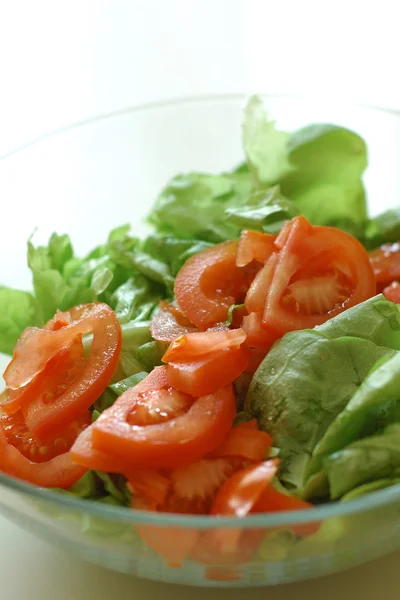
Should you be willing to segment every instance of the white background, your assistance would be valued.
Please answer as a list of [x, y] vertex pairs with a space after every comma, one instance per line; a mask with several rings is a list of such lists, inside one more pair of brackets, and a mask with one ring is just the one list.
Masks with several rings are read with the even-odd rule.
[[[329, 2], [304, 0], [169, 0], [51, 0], [0, 0], [0, 156], [45, 133], [69, 124], [136, 104], [182, 96], [228, 92], [277, 92], [336, 97], [400, 109], [398, 20], [396, 16], [396, 2], [389, 0], [372, 1], [369, 5], [355, 0]], [[48, 547], [0, 518], [0, 600], [74, 600], [123, 598], [136, 594], [142, 598], [185, 598], [189, 593], [195, 599], [211, 599], [212, 593], [142, 583], [83, 564]], [[398, 556], [333, 578], [265, 592], [218, 592], [218, 598], [267, 597], [275, 600], [297, 596], [336, 598], [362, 597], [366, 600], [398, 598], [399, 581]], [[6, 214], [7, 198], [0, 198], [3, 236], [7, 227]]]

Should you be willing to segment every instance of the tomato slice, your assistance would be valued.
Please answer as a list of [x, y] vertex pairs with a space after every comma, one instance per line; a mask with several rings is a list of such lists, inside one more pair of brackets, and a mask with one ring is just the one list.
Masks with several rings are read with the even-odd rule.
[[377, 291], [380, 292], [387, 286], [394, 281], [400, 279], [400, 243], [399, 242], [392, 244], [385, 244], [369, 253], [369, 258], [375, 275], [377, 286]]
[[392, 282], [390, 285], [383, 289], [383, 293], [387, 300], [388, 300], [397, 304], [400, 304], [400, 283], [397, 281]]
[[138, 494], [150, 499], [156, 507], [164, 506], [166, 502], [172, 486], [170, 479], [169, 479], [154, 469], [145, 469], [135, 468], [134, 471], [129, 472], [126, 474], [128, 481], [128, 488], [134, 496]]
[[149, 425], [130, 425], [129, 417], [138, 401], [146, 399], [146, 393], [140, 387], [149, 378], [145, 378], [137, 387], [122, 394], [110, 408], [106, 410], [92, 426], [92, 439], [93, 447], [112, 456], [119, 457], [137, 464], [159, 468], [180, 466], [184, 462], [189, 463], [201, 458], [220, 444], [231, 427], [236, 411], [236, 402], [232, 386], [226, 386], [215, 393], [201, 397], [193, 402], [188, 410], [175, 418]]
[[262, 317], [257, 313], [253, 312], [243, 318], [242, 327], [246, 334], [246, 342], [250, 347], [258, 350], [265, 356], [268, 351], [279, 337], [278, 332], [268, 331], [262, 326]]
[[179, 308], [170, 303], [164, 301], [160, 301], [159, 310], [153, 317], [151, 323], [151, 334], [153, 338], [159, 341], [164, 341], [171, 342], [182, 335], [199, 331], [182, 313]]
[[[121, 347], [121, 328], [113, 311], [106, 304], [93, 304], [70, 309], [71, 324], [52, 332], [42, 330], [38, 340], [30, 339], [17, 362], [24, 361], [28, 347], [38, 355], [42, 353], [41, 341], [43, 334], [57, 336], [61, 347], [68, 341], [67, 347], [72, 345], [76, 336], [86, 331], [93, 331], [92, 349], [89, 357], [82, 363], [82, 357], [71, 364], [66, 373], [63, 368], [48, 381], [45, 392], [29, 400], [23, 409], [27, 426], [34, 434], [41, 437], [58, 428], [66, 422], [70, 422], [86, 411], [101, 394], [111, 379], [118, 363]], [[46, 361], [43, 357], [36, 362], [42, 365], [42, 371], [54, 353], [50, 352]], [[49, 348], [57, 348], [54, 340], [43, 351], [45, 356]], [[23, 364], [19, 370], [23, 371]]]
[[50, 388], [54, 394], [54, 389], [60, 385], [64, 385], [66, 380], [71, 380], [78, 376], [80, 370], [82, 370], [85, 362], [83, 357], [82, 334], [78, 334], [71, 341], [69, 346], [63, 347], [52, 357], [49, 360], [45, 366], [43, 371], [36, 375], [31, 382], [23, 387], [16, 390], [10, 389], [6, 390], [4, 397], [1, 401], [1, 410], [7, 414], [13, 414], [26, 404], [33, 398], [46, 395], [47, 398]]
[[246, 335], [242, 329], [228, 330], [210, 331], [183, 335], [172, 342], [163, 357], [163, 362], [177, 362], [193, 360], [226, 349], [238, 349], [245, 340]]
[[242, 346], [237, 349], [226, 349], [211, 353], [198, 360], [194, 360], [187, 362], [172, 362], [168, 364], [168, 382], [175, 389], [193, 396], [198, 397], [213, 393], [225, 386], [232, 383], [236, 379], [246, 370], [249, 360], [249, 348]]
[[[280, 492], [270, 485], [262, 494], [254, 507], [253, 512], [259, 512], [263, 513], [272, 512], [294, 510], [306, 510], [312, 508], [313, 505], [301, 499]], [[311, 522], [292, 526], [291, 528], [297, 536], [302, 537], [316, 533], [320, 527], [320, 522]]]
[[[169, 567], [181, 567], [183, 562], [186, 558], [197, 541], [199, 534], [196, 529], [191, 528], [149, 525], [135, 525], [137, 532], [145, 544], [159, 554], [165, 561]], [[134, 494], [132, 498], [131, 508], [138, 510], [156, 511], [155, 502], [145, 495]]]
[[257, 370], [264, 359], [266, 355], [266, 352], [255, 348], [250, 348], [250, 354], [249, 363], [246, 369], [246, 373], [254, 374]]
[[172, 482], [172, 492], [165, 508], [168, 512], [192, 514], [209, 514], [214, 498], [220, 486], [242, 465], [241, 461], [224, 458], [205, 458], [188, 465], [171, 470], [169, 476]]
[[0, 424], [0, 471], [17, 478], [41, 487], [56, 487], [64, 489], [68, 489], [79, 479], [85, 474], [86, 469], [79, 465], [73, 464], [70, 453], [66, 452], [44, 462], [32, 462], [27, 458], [15, 447], [8, 442], [2, 426]]
[[189, 258], [178, 274], [175, 281], [175, 295], [179, 306], [187, 318], [197, 327], [204, 330], [215, 324], [226, 320], [229, 307], [234, 304], [239, 304], [247, 289], [246, 271], [236, 266], [236, 258], [238, 245], [238, 241], [228, 241], [209, 248]]
[[276, 332], [280, 335], [288, 331], [313, 327], [321, 324], [345, 310], [373, 296], [376, 292], [375, 278], [366, 251], [356, 239], [344, 232], [331, 227], [311, 226], [304, 217], [296, 217], [284, 228], [274, 244], [280, 249], [270, 287], [267, 294], [262, 321], [262, 326], [269, 331]]
[[261, 463], [251, 465], [238, 471], [221, 486], [216, 496], [211, 510], [211, 514], [218, 515], [243, 517], [253, 510], [260, 498], [275, 476], [278, 470], [279, 464], [279, 460], [275, 458]]
[[[92, 436], [93, 424], [79, 435], [71, 449], [71, 456], [76, 463], [90, 469], [113, 473], [130, 473], [132, 470], [132, 461], [128, 458], [114, 457], [114, 456], [96, 449], [92, 446]], [[159, 389], [167, 388], [168, 384], [166, 367], [156, 367], [151, 373], [138, 384], [124, 393], [124, 396], [131, 397], [133, 405], [136, 401], [139, 394]], [[141, 419], [146, 418], [142, 411]], [[151, 404], [148, 412], [152, 410]], [[137, 465], [135, 461], [135, 470]]]
[[5, 415], [0, 416], [0, 423], [9, 444], [17, 448], [23, 456], [34, 462], [41, 463], [49, 460], [64, 452], [68, 452], [79, 434], [89, 426], [91, 422], [91, 413], [87, 411], [75, 420], [64, 426], [44, 440], [39, 440], [28, 430], [21, 411], [11, 415]]
[[227, 457], [238, 458], [254, 462], [259, 462], [265, 459], [268, 452], [272, 445], [272, 439], [269, 434], [247, 425], [246, 427], [240, 426], [232, 427], [222, 444], [213, 451], [210, 456], [217, 458]]
[[263, 312], [265, 305], [265, 300], [272, 283], [275, 270], [278, 258], [278, 254], [274, 252], [269, 258], [267, 262], [256, 275], [251, 285], [250, 286], [245, 299], [245, 306], [248, 313], [256, 312], [261, 314]]
[[248, 230], [242, 230], [237, 251], [236, 264], [239, 267], [244, 267], [249, 264], [254, 260], [260, 263], [264, 264], [276, 249], [274, 243], [277, 236], [275, 235]]
[[[277, 471], [279, 462], [276, 458], [241, 469], [229, 478], [220, 488], [214, 500], [211, 510], [211, 514], [218, 515], [244, 517], [253, 509], [263, 492], [269, 485]], [[201, 537], [191, 553], [193, 559], [204, 564], [218, 565], [231, 564], [239, 564], [247, 562], [254, 553], [263, 536], [263, 532], [259, 530], [242, 530], [239, 523], [237, 527], [230, 529], [217, 529], [205, 532]]]

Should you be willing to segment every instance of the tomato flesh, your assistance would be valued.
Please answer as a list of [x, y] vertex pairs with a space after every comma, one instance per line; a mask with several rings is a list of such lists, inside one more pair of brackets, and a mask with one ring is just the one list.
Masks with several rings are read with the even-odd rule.
[[175, 281], [175, 295], [179, 306], [187, 318], [197, 327], [201, 329], [207, 329], [215, 324], [226, 320], [229, 308], [232, 304], [238, 304], [246, 291], [246, 271], [236, 266], [236, 260], [238, 241], [229, 241], [214, 246], [195, 255], [186, 262], [178, 274]]
[[259, 462], [265, 459], [268, 452], [272, 445], [272, 438], [268, 433], [261, 431], [256, 428], [254, 429], [250, 426], [245, 427], [237, 426], [232, 428], [221, 445], [214, 450], [210, 456], [217, 457], [224, 457], [239, 458], [254, 462]]
[[64, 426], [56, 433], [51, 434], [48, 438], [42, 440], [37, 438], [28, 430], [21, 411], [10, 415], [4, 415], [0, 416], [0, 423], [9, 444], [18, 449], [24, 457], [34, 462], [41, 463], [51, 459], [62, 453], [69, 451], [79, 434], [89, 426], [91, 422], [91, 413], [87, 411], [75, 420]]
[[383, 292], [382, 292], [386, 299], [397, 304], [400, 304], [400, 283], [397, 281], [392, 282], [390, 285], [383, 289]]
[[183, 314], [179, 309], [172, 304], [162, 301], [160, 303], [159, 310], [152, 318], [150, 331], [153, 338], [159, 341], [166, 341], [171, 342], [182, 335], [199, 331]]
[[[105, 411], [92, 426], [92, 443], [94, 449], [141, 465], [161, 468], [178, 466], [185, 462], [193, 462], [212, 450], [221, 443], [232, 424], [236, 411], [236, 402], [232, 386], [226, 386], [214, 394], [204, 396], [194, 400], [187, 411], [174, 418], [149, 425], [130, 425], [129, 418], [138, 401], [142, 398], [145, 391], [152, 391], [151, 378], [156, 369], [137, 386], [121, 395], [111, 407]], [[161, 379], [164, 384], [167, 367], [158, 367], [158, 373], [162, 373]], [[166, 385], [159, 385], [158, 389], [166, 389]]]
[[[35, 435], [44, 436], [60, 427], [66, 422], [73, 420], [88, 409], [102, 393], [112, 377], [118, 363], [122, 343], [120, 326], [116, 317], [112, 310], [105, 303], [81, 306], [71, 310], [71, 324], [54, 332], [43, 332], [50, 335], [61, 336], [59, 341], [68, 340], [70, 346], [78, 333], [82, 335], [82, 331], [93, 331], [93, 339], [91, 353], [87, 359], [80, 358], [77, 362], [73, 362], [67, 372], [56, 373], [54, 381], [47, 388], [46, 392], [31, 399], [24, 407], [24, 415], [27, 426]], [[38, 354], [42, 351], [41, 345]]]
[[181, 336], [172, 342], [163, 357], [163, 362], [176, 362], [194, 360], [197, 358], [226, 349], [238, 349], [245, 340], [246, 335], [242, 329], [238, 329], [230, 330], [228, 329], [189, 334]]
[[241, 234], [237, 251], [236, 264], [239, 267], [244, 267], [251, 263], [254, 260], [264, 265], [271, 255], [276, 249], [274, 243], [276, 236], [271, 234], [267, 234], [249, 230], [243, 230]]
[[400, 279], [400, 243], [399, 242], [392, 244], [385, 244], [369, 253], [369, 258], [375, 275], [377, 286], [377, 291], [380, 292], [387, 286], [393, 282]]

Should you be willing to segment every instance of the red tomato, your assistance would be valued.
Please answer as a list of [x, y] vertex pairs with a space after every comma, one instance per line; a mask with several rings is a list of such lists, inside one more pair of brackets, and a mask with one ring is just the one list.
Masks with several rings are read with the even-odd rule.
[[[93, 448], [92, 441], [92, 435], [93, 425], [82, 432], [76, 440], [71, 449], [71, 454], [75, 462], [90, 469], [114, 473], [127, 473], [132, 471], [132, 461], [128, 458], [117, 458], [105, 452]], [[123, 396], [132, 397], [132, 405], [137, 400], [138, 394], [160, 389], [167, 388], [168, 384], [166, 367], [156, 367], [150, 374], [137, 385], [126, 392]], [[143, 412], [140, 418], [144, 418]], [[134, 463], [136, 469], [137, 462]], [[150, 406], [150, 412], [152, 407]]]
[[54, 389], [61, 385], [64, 385], [66, 379], [70, 379], [77, 377], [80, 372], [84, 367], [85, 362], [82, 354], [83, 350], [82, 343], [82, 334], [77, 334], [71, 341], [70, 345], [62, 348], [52, 357], [49, 360], [45, 366], [43, 371], [36, 375], [30, 383], [17, 390], [7, 389], [1, 402], [1, 410], [7, 414], [13, 414], [34, 398], [48, 396], [50, 388], [54, 394]]
[[249, 230], [245, 230], [241, 232], [237, 253], [236, 264], [239, 267], [243, 267], [249, 264], [254, 260], [260, 263], [264, 264], [275, 250], [274, 242], [276, 238], [276, 235], [261, 233]]
[[176, 308], [173, 304], [162, 301], [160, 303], [159, 310], [153, 317], [151, 323], [151, 334], [153, 338], [159, 341], [166, 341], [171, 342], [184, 334], [196, 332], [198, 330], [183, 314], [177, 306]]
[[[120, 396], [112, 407], [103, 412], [92, 428], [92, 442], [95, 449], [137, 464], [159, 468], [180, 466], [183, 461], [190, 463], [202, 457], [220, 444], [231, 427], [236, 411], [236, 402], [232, 386], [227, 386], [210, 395], [194, 400], [189, 409], [175, 418], [149, 425], [131, 425], [129, 419], [138, 401], [150, 397], [154, 399], [154, 394], [148, 395], [149, 391], [154, 392], [148, 380], [157, 369], [156, 369], [138, 385]], [[159, 367], [157, 372], [161, 372], [164, 379], [167, 367]], [[168, 404], [173, 401], [174, 392], [171, 390], [167, 400]], [[160, 394], [161, 397], [166, 398], [165, 394]]]
[[394, 281], [400, 279], [400, 243], [396, 243], [392, 244], [386, 244], [370, 252], [369, 257], [375, 275], [377, 286], [377, 291], [380, 292], [387, 286]]
[[153, 502], [155, 506], [164, 506], [166, 502], [172, 486], [170, 479], [153, 469], [145, 469], [135, 468], [134, 470], [124, 474], [126, 475], [129, 483], [128, 487], [133, 495], [137, 494], [148, 498]]
[[178, 274], [175, 281], [175, 295], [179, 306], [187, 318], [197, 327], [205, 330], [215, 324], [226, 320], [230, 306], [239, 303], [247, 289], [246, 271], [236, 266], [236, 257], [238, 245], [238, 241], [228, 241], [209, 248], [191, 257], [184, 265]]
[[249, 360], [249, 349], [244, 346], [236, 349], [226, 349], [211, 353], [197, 360], [193, 360], [188, 362], [172, 362], [168, 364], [168, 382], [175, 389], [197, 397], [203, 396], [215, 392], [226, 385], [230, 384], [242, 374], [246, 370]]
[[[68, 369], [64, 367], [54, 374], [54, 378], [46, 379], [47, 384], [44, 392], [32, 398], [24, 406], [24, 415], [27, 426], [34, 434], [42, 437], [55, 430], [65, 423], [73, 420], [88, 409], [101, 394], [111, 379], [118, 363], [121, 346], [121, 328], [113, 311], [106, 304], [93, 304], [70, 309], [71, 324], [56, 331], [39, 330], [38, 339], [35, 339], [35, 335], [30, 337], [19, 357], [14, 354], [14, 359], [20, 364], [17, 371], [23, 373], [23, 364], [25, 360], [36, 363], [36, 367], [31, 369], [30, 373], [37, 373], [40, 364], [40, 371], [44, 370], [48, 362], [65, 344], [69, 348], [78, 335], [89, 331], [93, 332], [92, 350], [88, 358], [83, 361], [82, 357], [71, 363]], [[28, 349], [39, 356], [35, 362], [27, 356]], [[57, 337], [58, 341], [43, 339], [43, 334]], [[44, 341], [45, 347], [40, 344]]]
[[214, 498], [220, 486], [242, 465], [241, 461], [233, 460], [226, 458], [207, 458], [195, 462], [189, 465], [177, 468], [172, 470], [169, 475], [172, 482], [172, 492], [165, 508], [166, 511], [176, 513], [199, 514], [209, 514]]
[[[135, 525], [136, 530], [144, 543], [160, 555], [170, 567], [181, 567], [182, 563], [186, 558], [195, 544], [199, 535], [196, 529], [191, 528], [149, 525]], [[138, 495], [134, 494], [132, 498], [131, 508], [138, 510], [145, 510], [152, 511], [156, 510], [154, 502], [149, 498], [144, 495]]]
[[9, 443], [20, 451], [23, 456], [37, 463], [42, 463], [51, 459], [64, 452], [68, 452], [79, 434], [88, 427], [91, 422], [91, 414], [88, 410], [75, 420], [59, 429], [57, 433], [53, 433], [47, 438], [40, 440], [37, 438], [28, 430], [21, 411], [11, 415], [5, 415], [0, 416], [0, 424]]
[[211, 510], [211, 514], [218, 515], [244, 517], [252, 511], [263, 493], [276, 475], [279, 465], [279, 459], [271, 459], [264, 462], [255, 464], [238, 471], [221, 486], [216, 496]]
[[[258, 512], [262, 513], [293, 510], [306, 510], [313, 507], [311, 504], [303, 500], [278, 491], [273, 486], [269, 486], [262, 494], [254, 507], [253, 512]], [[319, 530], [320, 525], [317, 521], [308, 523], [291, 526], [291, 527], [297, 536], [301, 537], [315, 533]]]
[[261, 354], [264, 358], [268, 351], [279, 337], [279, 335], [275, 332], [267, 331], [262, 325], [261, 315], [257, 313], [253, 312], [243, 318], [242, 327], [246, 334], [246, 343], [252, 348], [259, 350]]
[[56, 487], [65, 489], [69, 489], [75, 482], [83, 476], [86, 470], [83, 466], [73, 464], [71, 456], [69, 452], [64, 453], [44, 462], [32, 462], [27, 458], [15, 447], [8, 442], [3, 429], [0, 425], [0, 471], [38, 486], [43, 487]]
[[256, 312], [260, 314], [264, 311], [265, 303], [265, 299], [272, 284], [273, 279], [278, 258], [278, 253], [273, 253], [269, 258], [266, 264], [259, 270], [250, 286], [245, 299], [245, 306], [248, 313]]
[[246, 372], [251, 374], [255, 373], [262, 362], [266, 355], [266, 351], [264, 351], [254, 348], [250, 348], [250, 354], [249, 363], [246, 369]]
[[226, 457], [238, 458], [254, 462], [259, 462], [265, 459], [268, 452], [272, 445], [272, 439], [269, 434], [251, 426], [246, 424], [246, 427], [242, 426], [233, 426], [225, 439], [220, 446], [215, 449], [210, 455], [215, 458]]
[[397, 281], [395, 281], [385, 288], [384, 289], [382, 293], [383, 293], [387, 300], [388, 300], [397, 304], [400, 304], [400, 283]]
[[246, 335], [242, 329], [228, 330], [222, 330], [194, 333], [181, 336], [172, 342], [163, 357], [163, 362], [179, 362], [193, 360], [222, 350], [229, 349], [237, 350], [246, 339]]
[[276, 332], [280, 335], [288, 331], [312, 327], [321, 324], [345, 310], [373, 296], [376, 291], [375, 279], [366, 251], [358, 241], [347, 233], [331, 227], [311, 226], [304, 217], [295, 217], [284, 228], [274, 243], [280, 249], [271, 283], [265, 301], [262, 326], [269, 331]]

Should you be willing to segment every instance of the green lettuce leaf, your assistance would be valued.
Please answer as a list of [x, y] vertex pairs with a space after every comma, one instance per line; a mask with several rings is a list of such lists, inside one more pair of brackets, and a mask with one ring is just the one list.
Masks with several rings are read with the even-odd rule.
[[310, 475], [318, 470], [323, 461], [324, 457], [344, 448], [354, 441], [358, 439], [380, 431], [390, 424], [400, 420], [400, 352], [391, 357], [385, 356], [374, 367], [345, 407], [326, 430], [322, 438], [315, 447], [312, 460], [307, 469], [307, 474]]
[[242, 133], [243, 147], [246, 155], [249, 168], [253, 173], [257, 181], [261, 184], [272, 185], [280, 180], [286, 175], [291, 172], [293, 168], [290, 162], [287, 147], [289, 139], [289, 134], [285, 132], [277, 130], [273, 121], [270, 121], [265, 110], [262, 98], [253, 95], [249, 100], [244, 110]]
[[398, 478], [400, 474], [400, 423], [394, 423], [386, 428], [380, 435], [366, 437], [351, 444], [345, 448], [326, 457], [323, 462], [327, 478], [329, 482], [331, 499], [335, 500], [354, 489], [363, 484], [386, 478]]
[[257, 418], [261, 428], [269, 432], [280, 451], [282, 459], [282, 478], [299, 487], [303, 482], [305, 468], [314, 449], [335, 417], [342, 411], [366, 377], [373, 365], [383, 356], [393, 354], [393, 350], [379, 346], [368, 340], [349, 337], [343, 337], [333, 340], [314, 330], [304, 330], [286, 334], [283, 338], [274, 345], [253, 377], [246, 400], [245, 410]]
[[369, 248], [374, 248], [383, 244], [397, 242], [400, 240], [400, 208], [395, 208], [384, 212], [372, 219], [370, 219], [366, 225], [364, 239], [361, 241]]
[[215, 174], [199, 173], [195, 172], [176, 176], [166, 186], [156, 201], [150, 214], [147, 219], [156, 229], [160, 233], [169, 234], [184, 239], [196, 239], [211, 242], [219, 242], [237, 237], [238, 229], [226, 220], [225, 213], [226, 208], [244, 205], [253, 190], [252, 177], [248, 174], [237, 173]]
[[22, 331], [26, 328], [37, 324], [37, 303], [33, 296], [29, 293], [0, 286], [0, 352], [6, 354], [12, 354], [15, 345]]
[[295, 205], [281, 194], [280, 188], [278, 185], [265, 190], [259, 190], [252, 193], [245, 205], [237, 207], [227, 208], [225, 212], [229, 221], [241, 229], [250, 229], [270, 233], [277, 233], [282, 227], [285, 221], [289, 220], [298, 214], [297, 210]]

